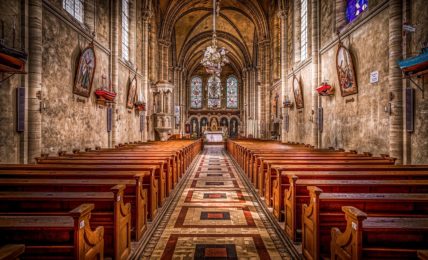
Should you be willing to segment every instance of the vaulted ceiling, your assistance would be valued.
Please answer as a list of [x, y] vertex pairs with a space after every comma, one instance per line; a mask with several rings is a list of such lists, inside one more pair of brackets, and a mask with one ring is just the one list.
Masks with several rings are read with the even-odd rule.
[[[161, 0], [159, 7], [163, 17], [161, 27], [160, 38], [174, 44], [175, 54], [174, 59], [179, 66], [185, 67], [190, 74], [200, 66], [200, 61], [202, 58], [204, 49], [211, 44], [212, 30], [212, 0]], [[217, 26], [218, 46], [227, 48], [229, 52], [228, 56], [231, 61], [231, 66], [239, 73], [244, 68], [252, 65], [255, 57], [254, 45], [259, 41], [268, 38], [268, 25], [266, 15], [266, 11], [268, 7], [269, 1], [255, 0], [220, 0], [220, 15], [217, 19], [216, 28]]]

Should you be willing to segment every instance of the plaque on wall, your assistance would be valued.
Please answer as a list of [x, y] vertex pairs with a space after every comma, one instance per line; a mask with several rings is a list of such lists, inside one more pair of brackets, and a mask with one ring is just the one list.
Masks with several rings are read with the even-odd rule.
[[112, 109], [113, 108], [109, 107], [107, 109], [107, 131], [109, 134], [112, 130]]
[[289, 132], [289, 116], [287, 113], [284, 118], [284, 127], [286, 132]]
[[145, 119], [145, 115], [143, 114], [141, 114], [140, 117], [140, 132], [143, 132], [144, 131], [144, 127], [145, 121], [144, 123]]
[[409, 132], [413, 132], [414, 130], [414, 108], [415, 90], [412, 88], [406, 88], [406, 131]]
[[17, 118], [16, 131], [19, 132], [24, 132], [25, 128], [25, 88], [23, 87], [18, 87], [16, 90], [16, 114]]
[[85, 48], [80, 56], [76, 73], [74, 85], [73, 89], [73, 93], [81, 96], [88, 97], [90, 96], [96, 65], [96, 58], [94, 49], [92, 43], [86, 48]]
[[323, 131], [323, 109], [324, 108], [320, 107], [318, 109], [318, 128], [320, 133], [324, 132]]

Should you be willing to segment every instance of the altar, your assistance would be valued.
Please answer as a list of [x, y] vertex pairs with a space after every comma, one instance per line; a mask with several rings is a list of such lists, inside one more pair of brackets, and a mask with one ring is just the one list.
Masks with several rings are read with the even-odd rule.
[[224, 140], [223, 136], [223, 132], [221, 131], [205, 131], [204, 134], [204, 138], [206, 142], [223, 142]]

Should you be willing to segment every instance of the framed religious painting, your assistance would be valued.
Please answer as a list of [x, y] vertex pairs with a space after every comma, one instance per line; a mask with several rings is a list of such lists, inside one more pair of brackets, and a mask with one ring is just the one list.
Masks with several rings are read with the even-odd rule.
[[94, 49], [91, 43], [87, 48], [84, 49], [80, 56], [76, 72], [74, 85], [73, 89], [73, 93], [81, 96], [88, 97], [90, 96], [96, 65], [96, 58]]
[[336, 62], [337, 74], [342, 97], [344, 97], [358, 93], [358, 87], [357, 83], [355, 70], [352, 56], [348, 49], [341, 44], [340, 43], [337, 51]]
[[301, 109], [304, 108], [304, 103], [302, 87], [300, 82], [296, 76], [294, 74], [293, 79], [293, 90], [295, 101], [296, 107], [297, 109]]
[[136, 98], [137, 90], [137, 84], [136, 77], [134, 77], [134, 78], [130, 80], [128, 91], [128, 94], [126, 106], [128, 109], [132, 109], [134, 107], [134, 103]]

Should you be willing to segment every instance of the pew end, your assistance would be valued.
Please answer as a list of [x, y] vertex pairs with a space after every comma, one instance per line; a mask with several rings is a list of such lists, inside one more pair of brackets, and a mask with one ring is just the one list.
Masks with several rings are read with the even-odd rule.
[[362, 245], [362, 222], [367, 218], [367, 214], [356, 208], [351, 206], [343, 206], [342, 210], [345, 214], [346, 224], [346, 228], [344, 232], [342, 232], [337, 228], [332, 228], [331, 233], [332, 238], [330, 247], [331, 253], [331, 259], [350, 259], [362, 259], [361, 251]]
[[8, 244], [1, 247], [0, 248], [0, 260], [18, 260], [20, 256], [24, 253], [25, 249], [25, 245], [23, 244]]

